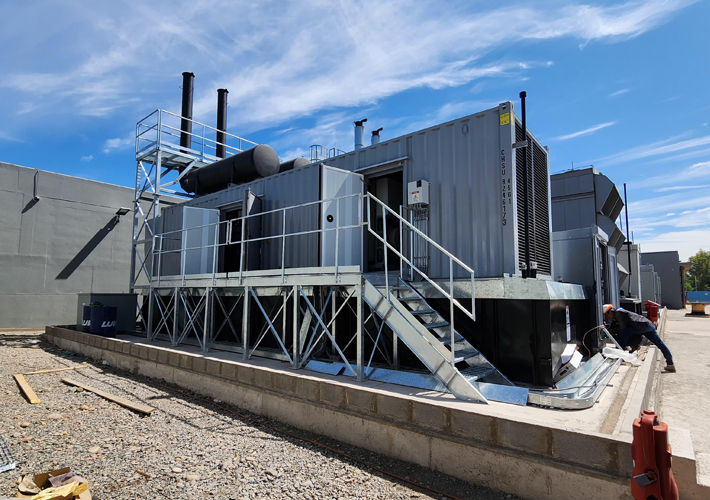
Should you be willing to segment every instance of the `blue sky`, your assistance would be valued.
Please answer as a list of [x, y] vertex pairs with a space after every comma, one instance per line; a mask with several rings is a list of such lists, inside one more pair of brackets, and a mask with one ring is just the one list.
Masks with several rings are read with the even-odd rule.
[[306, 154], [311, 143], [352, 150], [352, 119], [366, 117], [371, 128], [384, 127], [383, 140], [490, 107], [508, 99], [517, 103], [519, 90], [528, 91], [529, 128], [551, 150], [551, 172], [592, 164], [618, 184], [628, 183], [631, 227], [643, 251], [678, 250], [683, 260], [702, 247], [710, 250], [710, 45], [707, 38], [708, 1], [683, 0], [580, 3], [554, 0], [530, 2], [437, 1], [348, 1], [250, 2], [198, 0], [155, 2], [3, 2], [0, 6], [0, 112], [0, 161], [130, 186], [134, 181], [133, 139], [136, 121], [158, 107], [179, 113], [181, 71], [195, 72], [195, 119], [214, 124], [217, 87], [229, 88], [229, 132], [273, 146], [282, 158]]

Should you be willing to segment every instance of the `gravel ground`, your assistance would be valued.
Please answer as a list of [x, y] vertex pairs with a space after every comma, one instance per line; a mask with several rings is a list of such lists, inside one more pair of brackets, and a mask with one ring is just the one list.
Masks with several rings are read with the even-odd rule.
[[[33, 345], [28, 340], [41, 339], [37, 332], [0, 332], [0, 431], [18, 462], [18, 469], [0, 474], [0, 495], [15, 495], [17, 477], [68, 466], [88, 480], [94, 500], [160, 498], [183, 499], [207, 498], [226, 499], [267, 498], [329, 499], [352, 498], [380, 499], [448, 498], [391, 478], [359, 463], [317, 446], [286, 435], [280, 431], [313, 439], [387, 471], [459, 498], [489, 500], [515, 497], [469, 484], [415, 465], [385, 457], [320, 436], [315, 436], [220, 403], [221, 409], [210, 400], [96, 363], [80, 356], [66, 353], [43, 341]], [[59, 381], [63, 376], [157, 408], [150, 416], [142, 416], [87, 391], [79, 391]], [[41, 400], [40, 404], [30, 405], [21, 394], [11, 374], [78, 364], [89, 363], [89, 368], [69, 372], [26, 376]], [[249, 418], [237, 416], [224, 409], [234, 410]], [[279, 431], [266, 428], [262, 423], [276, 427]]]

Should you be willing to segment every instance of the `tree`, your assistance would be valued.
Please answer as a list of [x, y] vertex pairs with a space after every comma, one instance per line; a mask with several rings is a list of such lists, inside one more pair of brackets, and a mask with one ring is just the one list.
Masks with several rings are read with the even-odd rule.
[[710, 252], [700, 249], [696, 255], [690, 257], [691, 266], [690, 270], [686, 273], [686, 289], [695, 290], [696, 288], [696, 279], [697, 281], [697, 290], [704, 291], [710, 291]]

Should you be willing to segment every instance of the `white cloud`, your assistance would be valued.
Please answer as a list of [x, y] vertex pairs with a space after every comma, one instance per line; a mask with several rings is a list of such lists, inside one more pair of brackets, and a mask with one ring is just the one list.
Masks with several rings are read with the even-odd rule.
[[0, 141], [17, 142], [24, 142], [22, 140], [0, 131]]
[[117, 150], [125, 149], [134, 144], [134, 138], [113, 138], [105, 141], [102, 151], [107, 154]]
[[93, 155], [89, 155], [85, 156], [82, 156], [81, 159], [82, 162], [89, 162], [93, 160], [94, 159]]
[[659, 156], [678, 151], [695, 148], [699, 146], [710, 144], [710, 135], [702, 137], [678, 141], [681, 136], [677, 136], [661, 141], [631, 148], [618, 153], [587, 162], [599, 166], [608, 166], [632, 161], [655, 156]]
[[698, 185], [691, 185], [677, 186], [673, 186], [658, 188], [653, 191], [660, 192], [677, 191], [695, 189], [708, 188], [710, 185], [708, 184], [700, 184]]
[[707, 248], [710, 237], [710, 229], [695, 229], [697, 230], [679, 231], [674, 231], [663, 233], [648, 237], [638, 239], [642, 252], [647, 252], [668, 251], [677, 250], [681, 261], [687, 261], [690, 256], [694, 255], [703, 247]]
[[625, 88], [612, 93], [608, 96], [613, 97], [618, 96], [629, 92], [631, 90], [627, 88]]
[[652, 187], [657, 188], [656, 191], [667, 191], [683, 189], [689, 189], [693, 187], [706, 187], [708, 186], [695, 184], [691, 185], [687, 184], [687, 181], [697, 181], [705, 179], [706, 177], [710, 178], [710, 161], [696, 163], [684, 168], [675, 168], [672, 172], [647, 178], [636, 182], [630, 183], [629, 187], [635, 189]]
[[[668, 21], [674, 13], [694, 0], [660, 0], [630, 1], [617, 5], [570, 5], [555, 3], [544, 9], [518, 2], [484, 10], [486, 4], [476, 3], [474, 9], [462, 3], [406, 0], [338, 2], [311, 1], [275, 3], [196, 0], [141, 2], [134, 0], [120, 3], [100, 2], [80, 6], [65, 0], [38, 7], [28, 1], [2, 7], [5, 19], [15, 19], [0, 35], [0, 44], [23, 48], [14, 66], [5, 66], [0, 82], [11, 94], [6, 107], [32, 96], [43, 116], [55, 116], [58, 107], [88, 116], [107, 116], [128, 105], [146, 110], [144, 103], [176, 110], [180, 95], [175, 82], [181, 70], [191, 70], [197, 74], [195, 116], [205, 122], [214, 115], [216, 87], [230, 87], [231, 122], [253, 127], [272, 126], [290, 119], [349, 106], [368, 105], [384, 97], [418, 87], [441, 88], [459, 86], [484, 77], [519, 74], [536, 66], [552, 64], [520, 61], [483, 62], [483, 57], [495, 50], [520, 42], [568, 38], [587, 44], [592, 41], [615, 42], [635, 37]], [[37, 67], [67, 68], [59, 71], [36, 72]], [[145, 19], [156, 20], [146, 30]], [[35, 29], [18, 29], [30, 25]]]
[[596, 125], [583, 130], [550, 139], [550, 141], [563, 141], [583, 136], [590, 135], [602, 129], [615, 125], [618, 122], [612, 121]]

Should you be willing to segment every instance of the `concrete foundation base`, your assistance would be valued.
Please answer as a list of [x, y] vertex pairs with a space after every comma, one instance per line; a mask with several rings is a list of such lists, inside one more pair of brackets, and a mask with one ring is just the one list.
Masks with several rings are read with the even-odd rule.
[[[140, 339], [108, 339], [58, 327], [47, 327], [47, 340], [64, 349], [69, 349], [97, 360], [102, 359], [120, 369], [162, 380], [308, 431], [326, 436], [389, 456], [419, 464], [464, 480], [532, 500], [571, 497], [578, 499], [630, 499], [631, 441], [628, 436], [576, 431], [568, 428], [548, 426], [514, 419], [516, 408], [505, 405], [510, 417], [493, 414], [490, 406], [459, 402], [449, 403], [400, 390], [388, 390], [334, 380], [303, 371], [295, 372], [274, 361], [236, 361], [214, 353], [205, 355], [145, 343]], [[701, 492], [680, 485], [683, 498], [710, 498]]]

